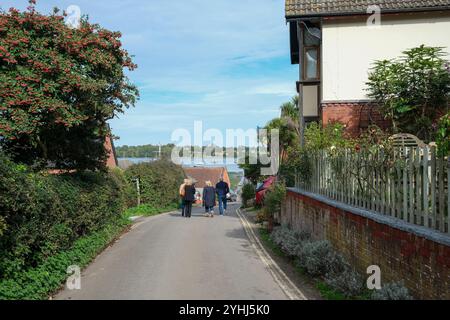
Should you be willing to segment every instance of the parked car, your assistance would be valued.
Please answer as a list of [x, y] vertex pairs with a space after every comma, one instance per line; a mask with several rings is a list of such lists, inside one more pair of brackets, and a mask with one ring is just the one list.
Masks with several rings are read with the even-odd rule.
[[229, 190], [231, 191], [227, 194], [227, 201], [230, 202], [236, 202], [237, 200], [237, 194], [233, 191]]
[[267, 179], [261, 184], [257, 187], [256, 191], [255, 202], [256, 205], [262, 205], [264, 200], [265, 194], [270, 187], [276, 182], [276, 176], [272, 176]]

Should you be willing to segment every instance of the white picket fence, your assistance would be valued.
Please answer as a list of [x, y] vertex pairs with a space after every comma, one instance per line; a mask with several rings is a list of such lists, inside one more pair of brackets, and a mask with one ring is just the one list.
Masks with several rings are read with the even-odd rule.
[[404, 146], [395, 150], [389, 157], [385, 156], [382, 149], [372, 152], [365, 152], [347, 149], [340, 152], [327, 151], [323, 150], [310, 155], [311, 170], [308, 178], [301, 178], [297, 174], [296, 186], [306, 191], [322, 195], [346, 204], [403, 220], [410, 223], [434, 229], [450, 235], [450, 161], [448, 157], [438, 157], [435, 146], [424, 146]]

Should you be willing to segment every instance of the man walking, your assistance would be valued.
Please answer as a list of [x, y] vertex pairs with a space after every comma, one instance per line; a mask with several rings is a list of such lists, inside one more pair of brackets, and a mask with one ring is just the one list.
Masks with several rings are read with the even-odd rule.
[[229, 192], [229, 185], [223, 179], [223, 177], [220, 177], [219, 181], [216, 185], [216, 192], [218, 196], [219, 210], [221, 217], [222, 215], [226, 214], [227, 204], [227, 195]]

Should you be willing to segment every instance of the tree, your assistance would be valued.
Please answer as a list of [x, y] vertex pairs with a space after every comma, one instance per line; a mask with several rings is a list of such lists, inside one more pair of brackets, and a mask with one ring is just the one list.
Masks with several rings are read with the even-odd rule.
[[450, 80], [449, 63], [444, 59], [445, 53], [442, 48], [422, 46], [402, 52], [403, 56], [397, 59], [376, 61], [369, 74], [368, 89], [368, 96], [378, 102], [385, 117], [391, 121], [394, 132], [411, 133], [426, 141], [434, 140], [435, 134], [436, 120], [448, 111], [448, 100], [450, 92]]
[[7, 12], [0, 13], [0, 147], [6, 151], [17, 161], [33, 165], [39, 168], [51, 165], [58, 168], [91, 169], [103, 168], [108, 155], [104, 147], [105, 138], [109, 133], [107, 121], [134, 104], [138, 96], [138, 91], [125, 76], [124, 69], [134, 70], [136, 66], [127, 52], [122, 47], [120, 40], [121, 34], [107, 30], [96, 24], [90, 24], [86, 18], [82, 19], [79, 28], [71, 28], [64, 23], [64, 13], [60, 14], [57, 8], [51, 15], [43, 15], [34, 10], [35, 1], [31, 0], [29, 8], [24, 13], [12, 8]]
[[[280, 106], [281, 116], [273, 119], [266, 124], [263, 129], [267, 130], [267, 137], [263, 137], [268, 141], [261, 141], [267, 144], [268, 149], [271, 150], [271, 130], [275, 129], [279, 131], [279, 140], [281, 167], [288, 159], [288, 149], [293, 147], [299, 145], [299, 136], [300, 138], [299, 123], [298, 96], [295, 96], [288, 102]], [[252, 164], [248, 163], [249, 157], [247, 157], [245, 163], [239, 166], [245, 171], [245, 176], [255, 184], [261, 177], [260, 171], [263, 166], [260, 163], [256, 164]], [[260, 140], [264, 140], [261, 137]]]

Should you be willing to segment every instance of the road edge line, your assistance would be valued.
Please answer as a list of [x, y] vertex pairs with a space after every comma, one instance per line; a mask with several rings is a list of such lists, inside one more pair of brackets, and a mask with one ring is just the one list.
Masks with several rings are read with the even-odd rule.
[[240, 209], [236, 209], [236, 212], [252, 245], [260, 258], [265, 265], [269, 270], [271, 274], [275, 281], [290, 300], [308, 300], [301, 290], [293, 283], [285, 273], [279, 266], [272, 258], [264, 247], [259, 239], [254, 232], [253, 227], [252, 227], [243, 213], [241, 213]]

